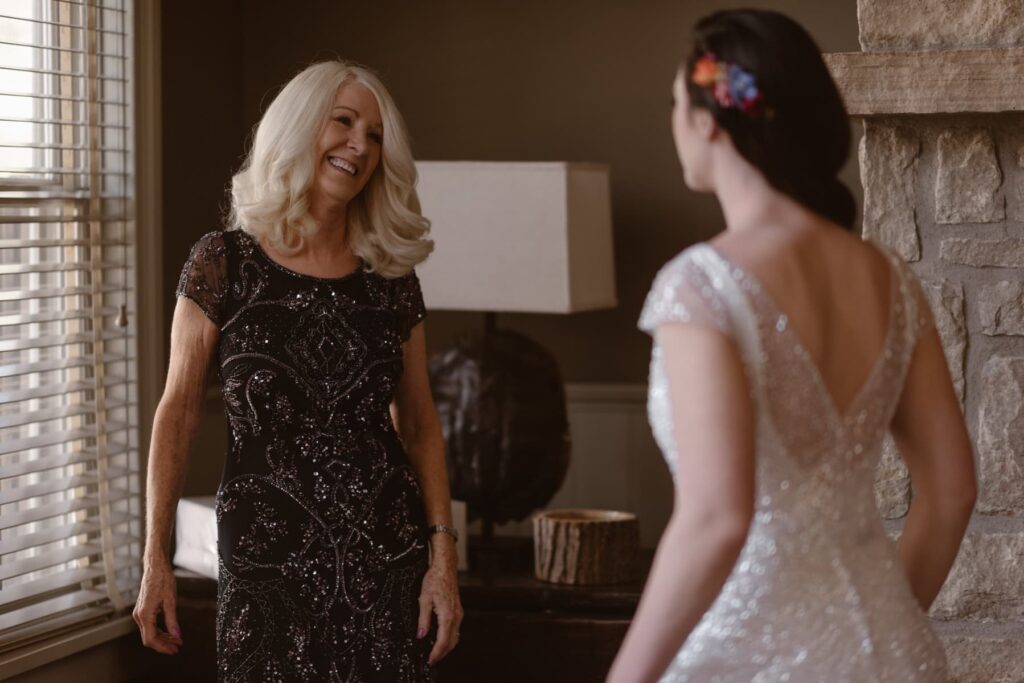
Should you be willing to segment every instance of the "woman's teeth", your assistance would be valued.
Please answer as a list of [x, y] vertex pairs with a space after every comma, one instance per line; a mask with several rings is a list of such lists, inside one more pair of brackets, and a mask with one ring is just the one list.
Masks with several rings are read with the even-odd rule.
[[353, 164], [341, 159], [333, 157], [329, 157], [328, 160], [333, 167], [346, 172], [354, 176], [357, 174], [358, 170]]

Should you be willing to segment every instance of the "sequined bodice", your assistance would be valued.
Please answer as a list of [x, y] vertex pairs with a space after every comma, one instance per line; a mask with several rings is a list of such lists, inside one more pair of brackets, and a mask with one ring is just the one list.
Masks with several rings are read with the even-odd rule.
[[[912, 272], [894, 254], [888, 331], [882, 354], [855, 398], [841, 412], [788, 320], [756, 280], [705, 243], [684, 251], [659, 273], [641, 316], [640, 327], [652, 332], [666, 322], [709, 326], [732, 338], [741, 352], [757, 417], [755, 514], [746, 544], [719, 597], [666, 671], [663, 681], [945, 681], [943, 651], [913, 597], [875, 507], [873, 474], [901, 391], [916, 342], [931, 319]], [[663, 350], [656, 341], [652, 354], [649, 394], [649, 414], [652, 428], [671, 471], [676, 460], [671, 401], [663, 365]]]

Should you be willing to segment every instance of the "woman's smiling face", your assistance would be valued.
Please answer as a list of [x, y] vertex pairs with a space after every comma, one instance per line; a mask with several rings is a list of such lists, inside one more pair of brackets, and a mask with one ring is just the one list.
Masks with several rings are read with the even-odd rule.
[[317, 163], [312, 192], [334, 204], [345, 205], [361, 192], [380, 162], [384, 133], [378, 103], [371, 91], [358, 82], [350, 82], [342, 85], [338, 90], [327, 121], [317, 141]]

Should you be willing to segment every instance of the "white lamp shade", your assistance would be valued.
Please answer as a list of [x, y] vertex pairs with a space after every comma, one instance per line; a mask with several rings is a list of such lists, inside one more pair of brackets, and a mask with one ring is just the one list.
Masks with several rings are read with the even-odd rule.
[[568, 313], [613, 307], [617, 304], [615, 281], [608, 167], [600, 164], [556, 162], [443, 162], [417, 161], [419, 177], [418, 191], [424, 215], [432, 222], [431, 236], [435, 242], [435, 252], [417, 268], [428, 309]]

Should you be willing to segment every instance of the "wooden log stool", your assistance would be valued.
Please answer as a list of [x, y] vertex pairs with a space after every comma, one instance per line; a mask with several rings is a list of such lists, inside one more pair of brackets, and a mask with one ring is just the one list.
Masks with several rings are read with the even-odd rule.
[[626, 583], [636, 579], [639, 538], [638, 520], [634, 514], [624, 512], [584, 509], [542, 511], [533, 516], [535, 576], [540, 580], [560, 584], [583, 585]]

